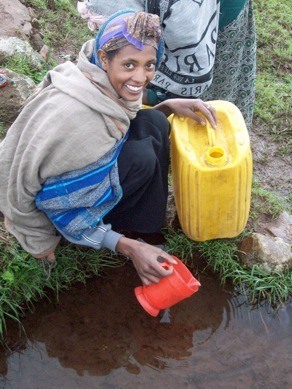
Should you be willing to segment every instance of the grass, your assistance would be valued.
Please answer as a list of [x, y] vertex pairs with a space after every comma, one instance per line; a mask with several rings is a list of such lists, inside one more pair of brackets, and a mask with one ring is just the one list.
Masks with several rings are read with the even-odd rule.
[[249, 219], [255, 220], [262, 214], [267, 214], [273, 219], [277, 218], [284, 209], [284, 204], [283, 200], [271, 192], [263, 188], [255, 181], [253, 181], [252, 188], [252, 199], [250, 212]]
[[42, 81], [48, 69], [52, 67], [53, 63], [48, 64], [44, 64], [41, 71], [38, 71], [32, 63], [27, 58], [20, 56], [13, 56], [8, 58], [2, 63], [2, 67], [4, 67], [14, 71], [15, 72], [29, 77], [37, 84]]
[[27, 309], [32, 310], [36, 301], [46, 296], [48, 290], [53, 290], [57, 300], [62, 290], [69, 289], [73, 282], [81, 282], [85, 284], [86, 280], [90, 277], [99, 275], [105, 268], [112, 267], [121, 266], [125, 261], [122, 257], [114, 255], [106, 250], [97, 251], [92, 249], [84, 249], [67, 243], [59, 246], [56, 252], [58, 260], [58, 265], [50, 272], [50, 276], [44, 267], [42, 261], [36, 259], [24, 251], [15, 240], [10, 237], [3, 227], [1, 222], [0, 227], [0, 250], [1, 254], [0, 265], [0, 338], [6, 331], [6, 322], [8, 318], [15, 320], [21, 325], [21, 318]]
[[[70, 53], [78, 52], [84, 42], [94, 36], [87, 27], [87, 24], [82, 21], [76, 7], [76, 1], [72, 0], [56, 0], [52, 2], [44, 0], [32, 0], [23, 2], [28, 6], [31, 5], [39, 16], [38, 20], [40, 24], [44, 38], [44, 43], [50, 47], [53, 55], [60, 51], [65, 47], [70, 47]], [[48, 8], [49, 3], [53, 3], [52, 7]]]
[[23, 1], [27, 7], [33, 7], [40, 25], [44, 43], [50, 48], [49, 54], [47, 62], [43, 62], [42, 70], [38, 71], [32, 63], [28, 59], [21, 56], [13, 56], [1, 63], [1, 67], [5, 67], [20, 74], [28, 76], [37, 84], [42, 80], [46, 72], [55, 66], [58, 61], [58, 56], [63, 56], [60, 54], [65, 46], [72, 53], [79, 52], [83, 43], [87, 40], [93, 37], [93, 33], [89, 31], [86, 24], [81, 19], [76, 7], [76, 1], [72, 0], [57, 0], [53, 1], [54, 5], [53, 9], [48, 8], [49, 1], [43, 0]]
[[238, 293], [246, 296], [247, 301], [251, 304], [256, 304], [264, 300], [268, 301], [271, 305], [276, 306], [287, 300], [291, 297], [292, 283], [292, 272], [288, 270], [280, 272], [269, 273], [255, 264], [251, 269], [240, 263], [238, 245], [243, 235], [234, 239], [219, 239], [203, 242], [195, 242], [188, 239], [181, 230], [169, 230], [166, 236], [170, 252], [185, 260], [183, 261], [188, 264], [188, 267], [194, 269], [195, 263], [193, 260], [194, 256], [200, 255], [203, 259], [207, 267], [220, 278], [222, 284], [231, 283], [235, 286]]
[[272, 141], [284, 144], [278, 148], [282, 156], [286, 156], [290, 154], [291, 144], [292, 80], [291, 73], [292, 67], [291, 63], [292, 51], [292, 37], [291, 28], [292, 18], [290, 1], [286, 0], [279, 2], [276, 0], [258, 0], [254, 2], [257, 30], [257, 67], [256, 92], [255, 115], [255, 123], [254, 128], [270, 136]]
[[[78, 247], [67, 243], [60, 245], [57, 251], [58, 264], [49, 277], [44, 269], [41, 261], [35, 259], [25, 252], [20, 247], [6, 232], [0, 219], [0, 338], [5, 335], [7, 319], [12, 319], [21, 325], [21, 319], [27, 310], [33, 310], [35, 302], [46, 296], [48, 290], [52, 290], [58, 298], [61, 291], [69, 288], [76, 281], [84, 283], [90, 277], [98, 275], [107, 267], [122, 266], [124, 259], [105, 250], [97, 251]], [[258, 0], [254, 2], [258, 36], [258, 68], [256, 86], [255, 122], [254, 129], [270, 137], [271, 141], [279, 144], [278, 153], [284, 157], [288, 157], [291, 149], [291, 91], [292, 87], [291, 70], [291, 23], [290, 0]], [[193, 267], [195, 263], [194, 259], [198, 254], [204, 259], [206, 271], [211, 271], [221, 279], [222, 284], [232, 283], [238, 292], [246, 296], [249, 302], [256, 303], [265, 299], [273, 305], [289, 300], [291, 294], [291, 271], [269, 274], [256, 265], [250, 270], [239, 261], [238, 243], [244, 235], [234, 239], [221, 239], [204, 242], [195, 242], [187, 238], [182, 231], [169, 229], [164, 232], [171, 252]], [[54, 65], [63, 47], [70, 48], [70, 52], [78, 52], [83, 42], [92, 36], [85, 23], [76, 12], [76, 1], [60, 0], [51, 1], [39, 0], [24, 1], [24, 5], [33, 7], [41, 26], [45, 43], [51, 48], [51, 61], [45, 64], [42, 71], [38, 72], [22, 58], [10, 59], [6, 66], [10, 69], [29, 76], [37, 83], [41, 80], [45, 72]], [[284, 208], [280, 199], [254, 182], [252, 190], [252, 203], [250, 219], [255, 219], [263, 213], [275, 218]], [[0, 140], [6, 132], [6, 125], [0, 122]]]
[[223, 284], [229, 281], [236, 287], [239, 293], [245, 295], [250, 303], [253, 304], [266, 300], [272, 305], [276, 306], [290, 298], [292, 283], [292, 273], [289, 271], [269, 273], [255, 264], [251, 269], [240, 263], [236, 243], [237, 241], [216, 240], [212, 241], [199, 243], [197, 248], [199, 252], [206, 260], [208, 265], [212, 267], [219, 275], [222, 283]]
[[4, 138], [7, 131], [7, 127], [8, 127], [5, 123], [1, 122], [0, 123], [0, 141]]

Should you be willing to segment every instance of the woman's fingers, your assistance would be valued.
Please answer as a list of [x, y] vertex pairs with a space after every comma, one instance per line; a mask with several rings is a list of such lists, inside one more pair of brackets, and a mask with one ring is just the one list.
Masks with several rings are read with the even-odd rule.
[[211, 104], [205, 103], [206, 104], [205, 107], [211, 115], [208, 116], [206, 115], [209, 119], [209, 121], [213, 128], [215, 127], [212, 124], [212, 120], [214, 123], [216, 128], [217, 120], [217, 115], [216, 110]]
[[143, 285], [148, 286], [151, 284], [151, 281], [150, 281], [145, 277], [141, 275], [138, 273], [139, 276], [143, 284]]
[[156, 261], [160, 263], [167, 262], [171, 264], [177, 264], [177, 262], [171, 255], [167, 253], [162, 251], [161, 254], [160, 252], [156, 258]]
[[[164, 277], [168, 275], [172, 274], [173, 270], [173, 266], [166, 262], [162, 263], [156, 262], [157, 263], [153, 263], [151, 267], [153, 270], [151, 273], [154, 274], [156, 274], [159, 278]], [[154, 273], [152, 272], [154, 271]]]
[[138, 273], [144, 285], [149, 285], [152, 283], [158, 283], [160, 279], [172, 274], [173, 270], [173, 266], [168, 266], [166, 263], [163, 265], [159, 263], [157, 265], [153, 265], [152, 269], [149, 269], [149, 271], [143, 271], [143, 273]]
[[217, 116], [215, 108], [211, 105], [202, 101], [194, 101], [192, 106], [191, 104], [190, 109], [190, 117], [199, 122], [203, 125], [206, 125], [206, 121], [199, 115], [195, 112], [201, 112], [209, 122], [212, 127], [212, 128], [216, 129], [217, 123]]
[[[172, 274], [173, 270], [173, 265], [177, 263], [169, 254], [165, 253], [161, 253], [161, 255], [154, 256], [150, 261], [142, 266], [138, 267], [135, 266], [138, 273], [144, 285], [148, 285], [152, 283], [158, 283], [160, 279]], [[168, 261], [168, 256], [170, 258]]]
[[[182, 117], [189, 117], [197, 121], [203, 125], [206, 125], [206, 118], [212, 127], [216, 129], [217, 120], [217, 116], [215, 108], [210, 104], [200, 99], [190, 99], [176, 98], [172, 99], [166, 100], [156, 106], [156, 107], [169, 116], [172, 113]], [[204, 117], [200, 116], [195, 112], [200, 112]]]
[[144, 285], [148, 286], [149, 285], [153, 283], [157, 283], [156, 284], [159, 282], [160, 278], [156, 277], [151, 274], [144, 273], [143, 275], [138, 273]]
[[[148, 285], [152, 283], [156, 283], [159, 282], [159, 279], [167, 276], [173, 273], [173, 265], [177, 264], [176, 260], [169, 254], [165, 251], [161, 249], [143, 242], [141, 242], [126, 238], [122, 238], [124, 242], [124, 244], [127, 243], [127, 250], [124, 250], [127, 256], [131, 258], [138, 274], [142, 281], [144, 285]], [[120, 245], [121, 252], [123, 251], [123, 247]]]

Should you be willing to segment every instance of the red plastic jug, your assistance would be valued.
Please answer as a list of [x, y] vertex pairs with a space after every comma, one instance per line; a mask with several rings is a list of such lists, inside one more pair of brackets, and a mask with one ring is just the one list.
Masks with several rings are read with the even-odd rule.
[[[177, 263], [176, 265], [173, 265], [173, 273], [166, 277], [160, 279], [159, 283], [146, 286], [145, 285], [137, 287], [134, 290], [137, 299], [143, 308], [152, 316], [157, 316], [160, 310], [168, 308], [188, 297], [195, 293], [201, 285], [195, 278], [185, 265], [177, 258], [173, 256]], [[171, 266], [165, 262], [161, 265], [167, 267]]]

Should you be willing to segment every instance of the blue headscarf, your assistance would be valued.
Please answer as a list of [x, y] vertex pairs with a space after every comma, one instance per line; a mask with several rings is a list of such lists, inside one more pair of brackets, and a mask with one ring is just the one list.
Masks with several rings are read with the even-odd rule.
[[107, 52], [118, 49], [131, 44], [135, 46], [138, 50], [142, 50], [144, 45], [149, 45], [153, 47], [157, 50], [157, 58], [156, 69], [161, 62], [164, 51], [164, 43], [161, 35], [161, 31], [158, 17], [159, 16], [143, 12], [136, 12], [132, 10], [124, 10], [114, 14], [105, 21], [101, 27], [95, 39], [94, 50], [90, 61], [100, 67], [102, 66], [98, 58], [98, 50], [101, 49]]

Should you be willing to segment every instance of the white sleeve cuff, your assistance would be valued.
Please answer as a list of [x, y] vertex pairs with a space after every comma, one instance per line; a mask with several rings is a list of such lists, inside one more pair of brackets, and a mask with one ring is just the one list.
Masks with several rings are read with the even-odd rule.
[[108, 230], [105, 234], [102, 242], [101, 247], [104, 247], [109, 249], [114, 252], [116, 252], [116, 246], [121, 237], [125, 236], [112, 230]]

